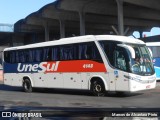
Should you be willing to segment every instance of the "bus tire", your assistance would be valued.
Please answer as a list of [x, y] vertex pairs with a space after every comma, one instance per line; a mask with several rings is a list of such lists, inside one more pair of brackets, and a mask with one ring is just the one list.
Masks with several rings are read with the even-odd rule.
[[91, 82], [91, 90], [95, 96], [105, 96], [105, 90], [104, 83], [99, 79], [97, 80], [95, 80]]
[[125, 92], [121, 91], [116, 91], [116, 95], [120, 96], [124, 96], [125, 94]]
[[32, 92], [32, 86], [30, 81], [27, 77], [23, 82], [23, 88], [24, 92], [28, 92], [28, 93]]

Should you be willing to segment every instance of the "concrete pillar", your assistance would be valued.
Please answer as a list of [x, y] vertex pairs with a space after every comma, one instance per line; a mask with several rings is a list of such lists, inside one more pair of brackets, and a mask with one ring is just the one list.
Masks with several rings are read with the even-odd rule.
[[45, 35], [45, 41], [49, 41], [49, 27], [47, 22], [44, 22]]
[[143, 31], [141, 29], [139, 32], [140, 38], [143, 38]]
[[12, 36], [9, 37], [10, 41], [9, 39], [10, 43], [9, 41], [9, 46], [12, 47], [14, 46], [14, 42], [13, 44], [14, 41]]
[[80, 36], [85, 35], [85, 13], [83, 11], [79, 11], [80, 23], [80, 35], [82, 35]]
[[36, 43], [36, 33], [32, 33], [32, 43]]
[[11, 39], [12, 39], [10, 45], [13, 46], [19, 46], [24, 45], [24, 37], [25, 36], [16, 34], [12, 36]]
[[59, 20], [60, 24], [60, 36], [61, 38], [65, 38], [65, 21], [61, 19]]
[[118, 12], [118, 31], [120, 35], [124, 35], [124, 21], [123, 16], [124, 18], [123, 13], [123, 0], [116, 0], [117, 2], [117, 6], [118, 10], [117, 8]]

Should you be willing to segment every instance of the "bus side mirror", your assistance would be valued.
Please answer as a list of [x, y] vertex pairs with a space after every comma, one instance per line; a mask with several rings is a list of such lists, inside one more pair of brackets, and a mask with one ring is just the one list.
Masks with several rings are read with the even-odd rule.
[[153, 58], [153, 54], [150, 48], [148, 48], [149, 52], [150, 52], [151, 58]]
[[123, 47], [124, 48], [128, 50], [129, 50], [129, 51], [131, 54], [131, 58], [135, 59], [135, 50], [130, 46], [123, 44], [118, 44], [117, 46]]

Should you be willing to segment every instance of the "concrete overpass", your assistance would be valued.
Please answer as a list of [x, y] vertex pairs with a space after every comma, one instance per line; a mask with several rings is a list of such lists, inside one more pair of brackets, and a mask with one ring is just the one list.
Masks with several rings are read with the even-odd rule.
[[[138, 31], [141, 33], [144, 31], [149, 31], [153, 27], [160, 27], [160, 0], [151, 0], [153, 1], [147, 0], [58, 0], [47, 5], [46, 5], [36, 12], [32, 13], [25, 18], [20, 20], [14, 24], [14, 32], [24, 32], [30, 34], [35, 38], [36, 35], [42, 35], [43, 40], [38, 39], [41, 41], [46, 41], [66, 37], [83, 35], [88, 34], [111, 34], [130, 35], [134, 31]], [[141, 36], [142, 38], [142, 33]]]

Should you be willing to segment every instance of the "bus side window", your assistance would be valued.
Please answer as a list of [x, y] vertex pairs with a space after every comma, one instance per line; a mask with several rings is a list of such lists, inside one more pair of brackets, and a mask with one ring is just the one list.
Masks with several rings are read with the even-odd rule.
[[79, 59], [85, 60], [90, 59], [92, 59], [91, 53], [92, 55], [92, 50], [91, 45], [90, 47], [87, 43], [83, 43], [79, 45]]
[[100, 62], [102, 62], [102, 59], [96, 45], [94, 44], [96, 43], [90, 42], [88, 43], [83, 43], [79, 44], [79, 59], [88, 60], [92, 60]]
[[73, 58], [74, 60], [78, 60], [79, 51], [78, 50], [78, 44], [73, 44]]
[[42, 59], [43, 53], [42, 48], [38, 48], [34, 50], [34, 61], [38, 62], [42, 61]]
[[33, 56], [31, 50], [27, 49], [26, 51], [25, 49], [25, 59], [26, 57], [25, 62], [32, 62], [32, 58]]
[[160, 46], [153, 46], [151, 47], [150, 47], [152, 51], [153, 55], [153, 58], [159, 58], [160, 56], [160, 49], [159, 51], [160, 47]]
[[59, 47], [52, 47], [52, 60], [54, 61], [58, 61], [60, 57], [59, 55], [60, 51], [59, 52]]
[[16, 52], [14, 51], [10, 51], [10, 63], [16, 63]]
[[33, 62], [34, 61], [33, 57], [34, 59], [34, 54], [33, 49], [30, 49], [28, 50], [29, 54], [28, 52], [29, 57], [28, 58], [28, 62]]
[[126, 63], [124, 55], [122, 51], [116, 51], [114, 52], [115, 56], [115, 67], [122, 70], [126, 71]]
[[43, 47], [43, 61], [49, 61], [47, 60], [51, 59], [51, 54], [49, 54], [49, 50], [50, 52], [49, 48], [45, 47], [44, 49]]
[[25, 63], [24, 62], [26, 61], [25, 54], [24, 50], [19, 50], [18, 53], [19, 62]]
[[95, 42], [92, 47], [92, 60], [99, 62], [103, 62], [102, 58], [101, 57], [100, 53], [96, 45], [95, 46]]
[[105, 41], [101, 41], [100, 43], [104, 51], [111, 66], [114, 66], [114, 56], [113, 51], [114, 51], [116, 46], [118, 43], [117, 42], [109, 41], [105, 42], [107, 41], [103, 42]]
[[125, 71], [129, 71], [129, 59], [127, 55], [127, 52], [125, 48], [117, 47], [113, 53], [114, 55], [113, 59], [114, 57], [114, 67], [121, 70]]
[[5, 51], [4, 54], [4, 61], [8, 63], [11, 63], [11, 58], [10, 54], [11, 56], [11, 51]]
[[93, 59], [93, 46], [89, 45], [87, 46], [86, 55], [86, 59]]
[[73, 50], [73, 45], [63, 45], [65, 46], [61, 46], [60, 49], [60, 60], [73, 60], [74, 55], [72, 54], [74, 53]]
[[87, 45], [81, 44], [79, 46], [79, 59], [81, 60], [86, 59], [86, 55]]

